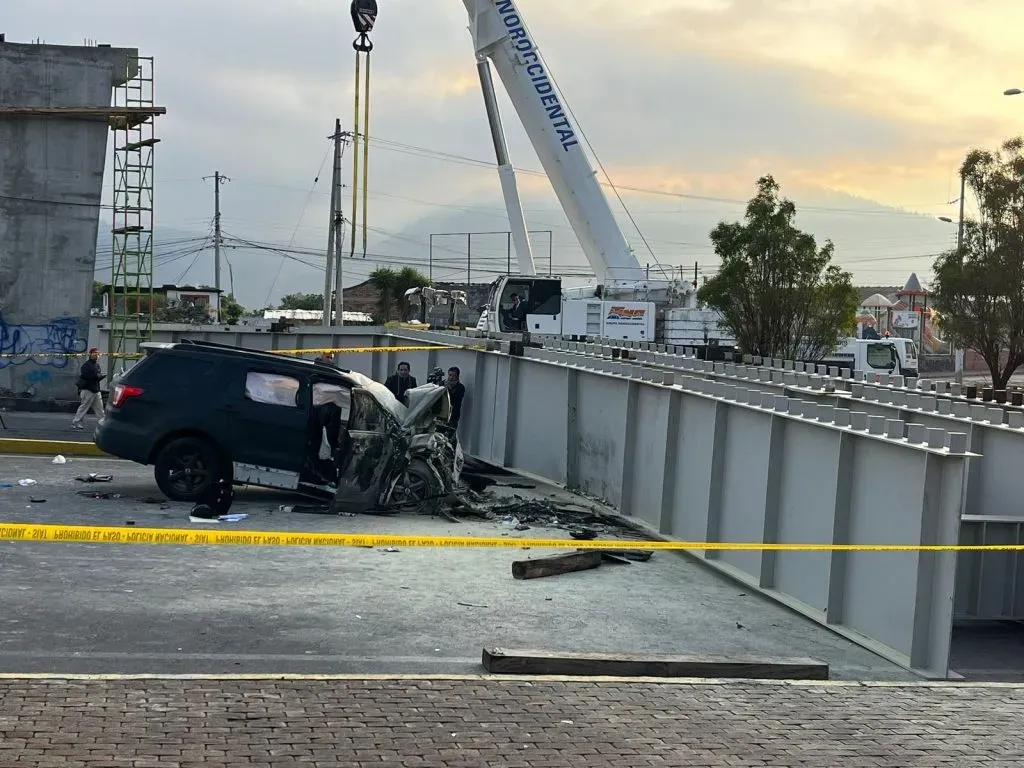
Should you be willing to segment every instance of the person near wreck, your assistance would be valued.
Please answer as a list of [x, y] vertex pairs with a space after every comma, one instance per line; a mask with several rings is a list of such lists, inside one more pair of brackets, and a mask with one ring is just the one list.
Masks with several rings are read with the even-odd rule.
[[446, 385], [448, 389], [451, 408], [448, 426], [454, 436], [457, 431], [461, 417], [462, 406], [466, 391], [465, 385], [461, 381], [461, 373], [460, 368], [456, 366], [452, 366], [448, 370], [447, 380]]
[[385, 387], [391, 391], [400, 402], [404, 402], [403, 398], [406, 391], [417, 387], [417, 382], [415, 377], [411, 376], [411, 365], [407, 362], [403, 361], [398, 364], [396, 373], [389, 377], [385, 382]]
[[101, 372], [98, 362], [99, 350], [93, 347], [89, 352], [88, 360], [82, 365], [76, 384], [79, 394], [80, 403], [71, 425], [74, 430], [83, 430], [82, 421], [87, 413], [91, 408], [97, 417], [102, 418], [104, 413], [104, 406], [99, 384], [106, 376]]

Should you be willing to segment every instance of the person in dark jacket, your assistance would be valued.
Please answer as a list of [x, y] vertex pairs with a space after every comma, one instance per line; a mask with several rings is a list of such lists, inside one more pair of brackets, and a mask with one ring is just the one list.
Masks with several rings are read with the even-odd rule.
[[398, 364], [396, 374], [392, 375], [386, 380], [385, 385], [400, 402], [404, 402], [404, 395], [407, 390], [417, 387], [416, 379], [410, 375], [411, 367], [409, 363], [403, 361]]
[[448, 369], [448, 375], [447, 384], [451, 406], [451, 413], [448, 424], [453, 432], [457, 430], [461, 417], [461, 410], [466, 391], [465, 385], [460, 380], [461, 372], [459, 367], [453, 366]]
[[93, 347], [89, 352], [89, 358], [81, 367], [79, 377], [76, 383], [79, 392], [80, 404], [72, 421], [72, 429], [83, 430], [82, 421], [87, 413], [91, 408], [98, 418], [102, 418], [104, 411], [104, 406], [99, 384], [106, 376], [101, 372], [98, 362], [99, 350]]

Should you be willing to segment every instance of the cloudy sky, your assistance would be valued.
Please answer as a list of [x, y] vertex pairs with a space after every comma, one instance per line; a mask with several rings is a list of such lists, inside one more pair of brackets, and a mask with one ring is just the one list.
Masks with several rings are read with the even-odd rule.
[[[837, 258], [861, 284], [900, 285], [912, 269], [925, 277], [935, 254], [951, 244], [955, 227], [936, 218], [957, 216], [957, 166], [968, 148], [989, 147], [1024, 130], [1024, 97], [1003, 97], [1004, 88], [1024, 85], [1024, 2], [1007, 0], [517, 0], [572, 111], [625, 205], [608, 189], [619, 222], [641, 261], [713, 274], [717, 261], [706, 236], [718, 220], [739, 218], [759, 174], [772, 173], [801, 209], [800, 225], [837, 245]], [[159, 121], [157, 165], [158, 280], [199, 282], [212, 280], [212, 250], [196, 251], [211, 228], [214, 170], [231, 177], [222, 192], [223, 227], [228, 236], [264, 247], [227, 251], [236, 292], [245, 304], [259, 307], [295, 290], [321, 291], [330, 184], [329, 135], [336, 116], [351, 129], [354, 55], [347, 1], [333, 0], [35, 0], [4, 9], [6, 39], [79, 45], [85, 38], [138, 49], [156, 60], [157, 101], [169, 110]], [[379, 265], [415, 264], [439, 279], [466, 280], [466, 238], [438, 233], [507, 230], [462, 2], [458, 0], [379, 0], [380, 16], [374, 33], [368, 257], [346, 262], [346, 284], [354, 284]], [[503, 116], [531, 229], [548, 231], [555, 272], [584, 273], [587, 264], [508, 102], [502, 98]], [[478, 235], [467, 266], [474, 283], [505, 267], [505, 235]], [[535, 256], [543, 269], [548, 261], [548, 234], [537, 232]]]

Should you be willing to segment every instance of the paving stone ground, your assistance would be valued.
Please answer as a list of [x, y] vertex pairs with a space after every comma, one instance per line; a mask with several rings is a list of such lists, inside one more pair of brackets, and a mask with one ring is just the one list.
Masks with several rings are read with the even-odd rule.
[[808, 766], [814, 768], [877, 768], [883, 766], [1019, 768], [1024, 762], [1024, 686], [808, 684], [475, 679], [128, 679], [0, 679], [0, 766], [45, 768], [241, 768], [245, 766], [331, 768], [398, 767], [407, 768], [560, 768], [585, 765], [589, 768]]

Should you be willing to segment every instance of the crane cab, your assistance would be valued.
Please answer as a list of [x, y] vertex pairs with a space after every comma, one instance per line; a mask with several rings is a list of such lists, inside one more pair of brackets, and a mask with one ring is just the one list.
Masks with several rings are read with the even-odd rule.
[[651, 341], [655, 340], [656, 304], [644, 301], [610, 300], [602, 297], [600, 288], [572, 289], [580, 295], [565, 295], [559, 278], [527, 275], [507, 275], [497, 279], [491, 285], [487, 304], [482, 309], [476, 330], [495, 334], [526, 332], [536, 335], [571, 336], [637, 341]]
[[556, 277], [543, 277], [524, 275], [505, 275], [491, 283], [486, 306], [482, 308], [477, 330], [495, 333], [509, 333], [528, 332], [540, 335], [560, 335], [562, 331], [562, 316], [563, 302], [561, 280]]

